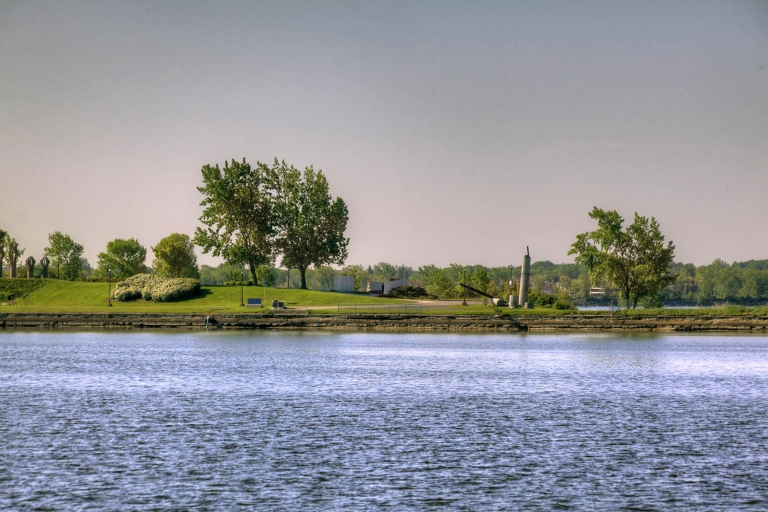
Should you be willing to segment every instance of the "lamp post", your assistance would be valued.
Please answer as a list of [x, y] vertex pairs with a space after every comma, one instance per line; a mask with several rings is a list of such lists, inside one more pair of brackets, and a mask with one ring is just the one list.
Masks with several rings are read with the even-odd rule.
[[112, 272], [110, 268], [107, 273], [108, 275], [108, 306], [112, 308], [111, 297], [111, 280]]
[[244, 269], [241, 269], [241, 298], [240, 307], [244, 306]]

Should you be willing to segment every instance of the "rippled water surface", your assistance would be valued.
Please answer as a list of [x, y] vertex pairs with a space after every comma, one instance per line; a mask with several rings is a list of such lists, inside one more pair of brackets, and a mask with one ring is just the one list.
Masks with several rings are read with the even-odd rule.
[[318, 333], [112, 333], [0, 332], [0, 508], [18, 509], [352, 509], [391, 508], [508, 509], [512, 508], [643, 509], [768, 509], [768, 337], [719, 336], [338, 334]]

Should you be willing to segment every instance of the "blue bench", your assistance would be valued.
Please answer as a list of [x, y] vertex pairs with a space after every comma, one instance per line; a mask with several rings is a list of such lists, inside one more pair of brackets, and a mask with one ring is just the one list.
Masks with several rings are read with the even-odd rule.
[[247, 301], [247, 307], [262, 307], [262, 299], [260, 298], [248, 298]]

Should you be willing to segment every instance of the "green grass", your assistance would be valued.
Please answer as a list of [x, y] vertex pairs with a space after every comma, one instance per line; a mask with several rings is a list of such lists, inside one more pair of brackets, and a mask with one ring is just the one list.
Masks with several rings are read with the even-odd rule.
[[[29, 292], [27, 296], [18, 300], [16, 306], [0, 305], [0, 312], [61, 312], [84, 313], [88, 312], [129, 313], [198, 313], [205, 314], [225, 312], [234, 313], [265, 314], [270, 308], [248, 308], [240, 306], [240, 287], [203, 286], [199, 296], [178, 302], [162, 303], [139, 301], [125, 303], [112, 300], [113, 307], [107, 307], [107, 283], [74, 282], [49, 280], [44, 285]], [[337, 313], [337, 304], [344, 306], [358, 305], [356, 313], [370, 313], [370, 305], [379, 305], [372, 312], [381, 314], [394, 313], [449, 315], [494, 315], [498, 313], [491, 308], [480, 304], [432, 307], [421, 307], [413, 301], [398, 299], [381, 298], [367, 295], [292, 289], [266, 288], [266, 305], [274, 299], [284, 301], [289, 309], [310, 307], [317, 313]], [[752, 307], [731, 306], [719, 308], [624, 310], [612, 313], [608, 311], [568, 311], [540, 308], [530, 310], [501, 308], [501, 314], [512, 316], [545, 315], [561, 316], [565, 315], [596, 316], [612, 315], [641, 316], [715, 317], [738, 316], [763, 317], [768, 316], [768, 307]], [[264, 298], [262, 287], [245, 287], [244, 297]], [[340, 312], [346, 314], [355, 313], [353, 308], [342, 308]]]
[[[186, 313], [237, 312], [262, 313], [270, 308], [248, 308], [240, 306], [241, 294], [241, 287], [203, 286], [199, 295], [193, 298], [181, 301], [168, 303], [159, 303], [142, 301], [126, 302], [112, 301], [112, 308], [107, 305], [107, 283], [74, 282], [50, 280], [43, 286], [31, 292], [25, 300], [12, 307], [0, 306], [0, 311], [37, 312], [106, 312], [113, 313], [126, 312]], [[266, 288], [266, 305], [275, 299], [285, 302], [288, 308], [308, 306], [317, 306], [334, 307], [338, 304], [344, 305], [363, 304], [401, 304], [406, 301], [374, 297], [366, 295], [291, 289]], [[244, 287], [244, 299], [251, 297], [264, 299], [264, 289], [260, 287]]]

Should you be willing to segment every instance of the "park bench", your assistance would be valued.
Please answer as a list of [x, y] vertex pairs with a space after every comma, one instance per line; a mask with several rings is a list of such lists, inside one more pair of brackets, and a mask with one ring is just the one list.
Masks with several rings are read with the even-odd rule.
[[247, 301], [247, 307], [262, 307], [262, 299], [260, 298], [248, 298]]

